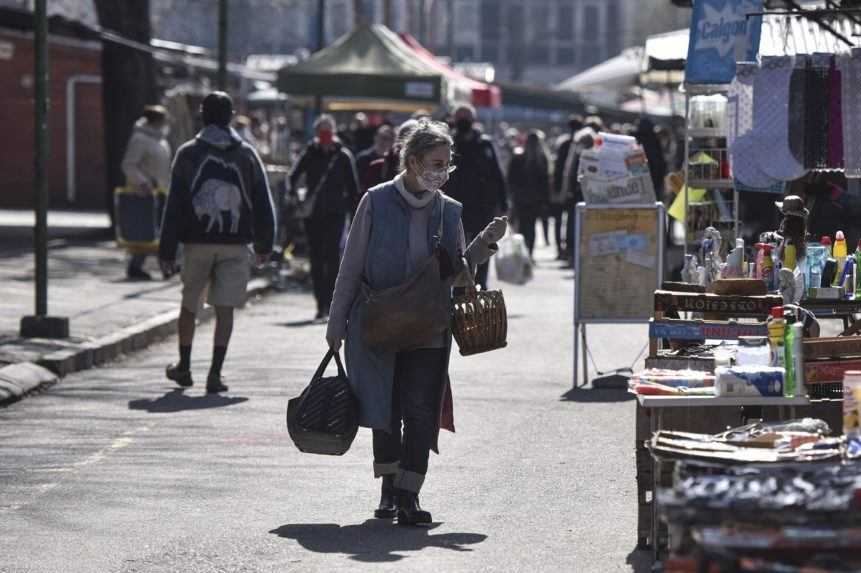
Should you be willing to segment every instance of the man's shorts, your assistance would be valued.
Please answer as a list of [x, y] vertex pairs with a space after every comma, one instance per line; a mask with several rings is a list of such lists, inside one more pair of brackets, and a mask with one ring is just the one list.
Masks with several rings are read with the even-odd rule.
[[208, 288], [207, 303], [212, 306], [237, 307], [244, 305], [246, 298], [246, 291], [251, 269], [250, 250], [246, 245], [230, 244], [185, 244], [184, 248], [181, 275], [183, 285], [182, 296], [182, 307], [195, 314], [200, 310], [203, 294]]

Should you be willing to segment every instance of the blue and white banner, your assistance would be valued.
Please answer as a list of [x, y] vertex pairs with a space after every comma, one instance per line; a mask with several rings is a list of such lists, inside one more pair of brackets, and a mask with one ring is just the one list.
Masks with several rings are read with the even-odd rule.
[[763, 11], [763, 0], [694, 0], [685, 81], [690, 84], [729, 84], [735, 75], [735, 62], [740, 61], [755, 61], [759, 48], [762, 16], [746, 16], [751, 13]]

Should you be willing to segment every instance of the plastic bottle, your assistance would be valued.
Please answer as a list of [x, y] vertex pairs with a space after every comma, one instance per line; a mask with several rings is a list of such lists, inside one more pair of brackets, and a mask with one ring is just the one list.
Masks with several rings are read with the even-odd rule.
[[850, 300], [854, 299], [856, 274], [855, 269], [855, 257], [848, 257], [845, 263], [839, 286], [843, 286], [845, 290], [845, 297]]
[[764, 245], [762, 265], [762, 278], [765, 282], [767, 290], [770, 292], [776, 290], [775, 273], [774, 262], [772, 252], [772, 247], [769, 245]]
[[795, 396], [806, 396], [803, 344], [804, 335], [803, 334], [803, 322], [796, 322], [790, 326], [792, 333], [792, 359], [795, 390]]
[[771, 308], [771, 315], [767, 324], [770, 352], [770, 366], [785, 367], [784, 345], [785, 329], [786, 323], [784, 317], [784, 308], [781, 306]]
[[[812, 243], [807, 244], [807, 288], [821, 287], [822, 273], [827, 257], [827, 250], [823, 245]], [[857, 256], [861, 256], [860, 252]]]
[[797, 264], [797, 255], [796, 246], [791, 243], [786, 243], [783, 248], [783, 263], [782, 267], [794, 271]]
[[830, 236], [825, 236], [821, 237], [820, 245], [826, 248], [827, 254], [826, 258], [830, 258], [832, 255], [832, 242]]
[[833, 248], [833, 256], [837, 262], [837, 271], [836, 273], [837, 281], [834, 286], [841, 286], [839, 282], [843, 277], [843, 271], [847, 259], [848, 253], [846, 241], [842, 231], [837, 231]]
[[763, 267], [765, 256], [765, 250], [766, 244], [762, 243], [757, 243], [754, 245], [756, 249], [755, 266], [755, 271], [754, 278], [763, 279]]
[[861, 371], [853, 370], [849, 370], [844, 373], [843, 382], [843, 432], [846, 437], [847, 449], [847, 453], [851, 457], [858, 454], [861, 449], [861, 412], [859, 412], [859, 406], [861, 395]]
[[796, 333], [793, 315], [787, 308], [785, 311], [785, 319], [787, 323], [784, 334], [784, 363], [785, 373], [783, 390], [786, 397], [794, 397], [796, 392], [796, 378], [794, 354]]
[[861, 241], [860, 239], [857, 248], [856, 246], [856, 251], [854, 254], [855, 264], [855, 268], [854, 299], [857, 300], [861, 299]]

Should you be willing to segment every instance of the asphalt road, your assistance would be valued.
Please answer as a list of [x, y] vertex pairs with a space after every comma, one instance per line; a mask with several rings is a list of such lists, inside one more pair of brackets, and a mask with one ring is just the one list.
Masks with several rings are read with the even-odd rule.
[[[0, 573], [148, 572], [515, 571], [606, 572], [648, 570], [645, 555], [635, 551], [636, 506], [633, 446], [634, 404], [623, 391], [569, 390], [571, 383], [571, 271], [561, 270], [543, 254], [535, 281], [524, 287], [504, 286], [510, 317], [509, 348], [480, 356], [455, 359], [452, 367], [457, 433], [441, 436], [441, 456], [433, 456], [421, 502], [437, 521], [428, 529], [403, 528], [372, 518], [380, 485], [372, 478], [370, 431], [361, 430], [351, 450], [340, 459], [300, 454], [289, 441], [284, 420], [287, 399], [301, 392], [322, 357], [324, 326], [306, 324], [314, 309], [309, 295], [276, 294], [240, 313], [225, 370], [232, 390], [224, 397], [205, 397], [202, 387], [210, 353], [211, 325], [201, 327], [193, 356], [197, 385], [183, 394], [162, 378], [164, 365], [175, 357], [175, 341], [167, 342], [111, 365], [70, 376], [52, 390], [0, 411]], [[589, 329], [599, 369], [629, 365], [645, 343], [645, 326], [610, 326]]]

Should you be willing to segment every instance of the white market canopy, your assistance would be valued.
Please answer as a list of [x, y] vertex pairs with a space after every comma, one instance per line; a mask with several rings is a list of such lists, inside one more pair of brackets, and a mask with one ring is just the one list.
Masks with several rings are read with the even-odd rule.
[[627, 49], [617, 56], [603, 62], [557, 84], [554, 89], [580, 93], [589, 92], [603, 92], [623, 90], [637, 84], [643, 56], [643, 49], [639, 47]]

